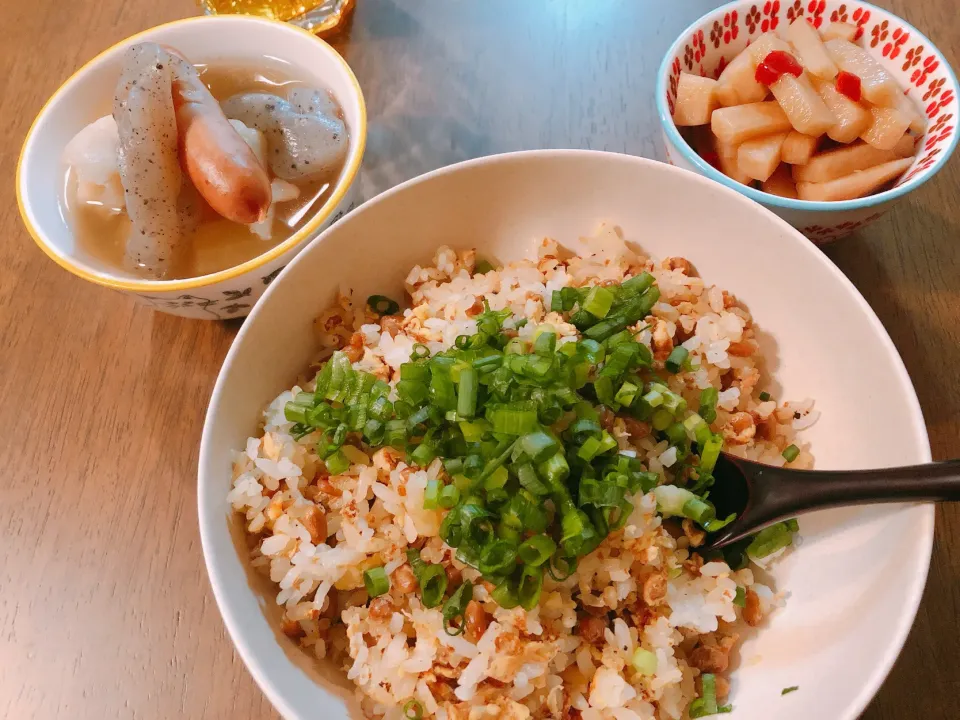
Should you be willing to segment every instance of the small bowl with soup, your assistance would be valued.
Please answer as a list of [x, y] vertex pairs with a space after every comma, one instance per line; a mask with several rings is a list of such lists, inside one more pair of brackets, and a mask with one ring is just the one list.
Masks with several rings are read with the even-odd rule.
[[27, 135], [18, 164], [17, 191], [21, 217], [40, 248], [63, 268], [84, 279], [124, 292], [157, 310], [190, 318], [223, 319], [245, 316], [269, 284], [309, 240], [354, 207], [357, 176], [366, 141], [366, 115], [363, 94], [349, 66], [330, 46], [307, 32], [287, 24], [243, 16], [217, 16], [177, 21], [142, 32], [104, 51], [69, 78], [44, 106]]

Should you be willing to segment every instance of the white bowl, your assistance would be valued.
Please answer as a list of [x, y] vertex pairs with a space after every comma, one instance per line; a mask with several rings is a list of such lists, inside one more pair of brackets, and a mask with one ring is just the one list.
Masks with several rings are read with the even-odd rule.
[[[319, 237], [279, 277], [245, 323], [224, 362], [206, 418], [199, 467], [199, 519], [205, 557], [214, 592], [229, 631], [252, 675], [285, 718], [346, 717], [346, 709], [319, 682], [291, 641], [277, 634], [272, 593], [260, 595], [261, 585], [251, 584], [245, 551], [225, 497], [231, 486], [231, 452], [256, 433], [262, 408], [293, 383], [315, 351], [311, 320], [333, 300], [338, 286], [352, 287], [361, 299], [374, 292], [401, 298], [403, 277], [414, 264], [429, 262], [439, 244], [478, 248], [483, 255], [503, 262], [533, 256], [534, 241], [546, 235], [568, 245], [595, 231], [601, 220], [618, 224], [628, 238], [657, 256], [686, 256], [703, 277], [730, 290], [746, 303], [766, 337], [762, 350], [785, 397], [814, 397], [823, 416], [807, 433], [821, 468], [868, 468], [930, 461], [929, 445], [918, 401], [900, 358], [880, 322], [850, 282], [804, 237], [770, 212], [732, 190], [694, 174], [645, 159], [590, 151], [535, 151], [489, 157], [448, 167], [409, 181], [372, 200]], [[902, 505], [826, 512], [801, 519], [803, 546], [775, 569], [776, 585], [790, 593], [786, 606], [742, 649], [740, 666], [733, 675], [733, 719], [852, 720], [864, 709], [891, 667], [913, 621], [925, 581], [932, 546], [933, 507]], [[796, 685], [801, 690], [781, 697], [781, 689]]]
[[[750, 0], [736, 0], [707, 13], [687, 28], [666, 53], [658, 72], [656, 100], [667, 157], [672, 164], [702, 174], [737, 190], [773, 211], [819, 245], [839, 239], [875, 221], [907, 195], [932, 178], [946, 164], [960, 139], [956, 119], [960, 110], [960, 86], [944, 55], [918, 30], [896, 15], [862, 0], [776, 0], [758, 4]], [[742, 184], [720, 172], [697, 154], [681, 136], [671, 119], [677, 83], [681, 71], [717, 78], [725, 65], [763, 32], [781, 30], [799, 17], [819, 27], [836, 20], [859, 26], [857, 40], [897, 81], [928, 121], [928, 132], [920, 139], [914, 164], [888, 190], [859, 199], [830, 202], [805, 201], [779, 197]]]
[[[22, 220], [40, 248], [63, 268], [84, 279], [129, 294], [138, 301], [170, 314], [202, 319], [220, 319], [245, 316], [278, 272], [319, 232], [355, 206], [354, 182], [362, 160], [366, 137], [366, 112], [362, 93], [351, 69], [334, 49], [310, 33], [289, 24], [243, 16], [195, 17], [158, 26], [123, 40], [88, 62], [59, 88], [40, 111], [25, 139], [17, 170], [17, 194]], [[110, 112], [122, 54], [128, 46], [145, 40], [176, 46], [195, 62], [225, 61], [252, 63], [268, 55], [293, 67], [294, 73], [332, 91], [342, 107], [351, 142], [346, 164], [330, 197], [298, 232], [263, 254], [240, 265], [213, 274], [187, 279], [158, 281], [144, 280], [107, 266], [77, 252], [75, 238], [61, 212], [58, 189], [64, 181], [61, 154], [68, 141], [85, 125]]]

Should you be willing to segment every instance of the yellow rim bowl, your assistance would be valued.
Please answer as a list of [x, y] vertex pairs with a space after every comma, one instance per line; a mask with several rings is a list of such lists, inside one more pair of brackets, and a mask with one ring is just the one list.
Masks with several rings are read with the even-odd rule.
[[[335, 210], [356, 179], [363, 157], [367, 133], [367, 121], [364, 97], [358, 81], [346, 61], [328, 44], [311, 33], [294, 25], [268, 19], [236, 15], [222, 16], [203, 16], [179, 20], [153, 27], [120, 41], [97, 55], [72, 74], [49, 98], [33, 121], [22, 146], [16, 170], [16, 189], [19, 212], [26, 228], [40, 249], [58, 265], [75, 275], [91, 282], [118, 290], [161, 292], [179, 291], [212, 285], [235, 278], [263, 266], [298, 246], [318, 230]], [[26, 172], [24, 165], [32, 147], [43, 138], [36, 131], [50, 110], [71, 89], [82, 82], [88, 73], [106, 59], [136, 42], [149, 40], [160, 31], [191, 25], [208, 24], [214, 33], [221, 24], [226, 31], [228, 23], [255, 23], [309, 37], [337, 62], [355, 93], [358, 106], [358, 119], [350, 128], [350, 144], [347, 161], [331, 195], [319, 210], [303, 227], [281, 243], [262, 254], [244, 263], [215, 273], [191, 278], [171, 280], [144, 280], [101, 275], [79, 264], [77, 259], [53, 246], [44, 236], [28, 209], [24, 179]], [[345, 106], [344, 98], [337, 98]]]

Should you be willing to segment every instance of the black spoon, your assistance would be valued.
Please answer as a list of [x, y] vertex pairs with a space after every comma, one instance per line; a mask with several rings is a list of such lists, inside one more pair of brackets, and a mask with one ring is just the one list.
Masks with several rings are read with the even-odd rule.
[[714, 470], [715, 483], [710, 490], [710, 499], [715, 505], [720, 519], [736, 512], [737, 517], [732, 523], [714, 533], [708, 535], [703, 549], [717, 549], [742, 539], [774, 523], [811, 511], [853, 505], [915, 501], [960, 501], [960, 460], [914, 466], [854, 471], [809, 471], [768, 466], [722, 453]]

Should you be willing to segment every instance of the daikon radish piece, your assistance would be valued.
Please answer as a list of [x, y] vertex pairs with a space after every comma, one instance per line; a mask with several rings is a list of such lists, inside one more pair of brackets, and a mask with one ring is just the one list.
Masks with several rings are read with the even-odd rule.
[[906, 132], [910, 124], [910, 118], [895, 108], [887, 108], [871, 107], [872, 120], [870, 125], [861, 135], [861, 139], [880, 150], [892, 150], [897, 144]]
[[718, 80], [716, 95], [720, 104], [725, 107], [758, 102], [764, 100], [768, 94], [768, 88], [755, 79], [756, 67], [749, 52], [743, 51], [737, 55], [723, 71]]
[[708, 124], [713, 111], [719, 104], [716, 94], [718, 82], [712, 79], [687, 73], [681, 73], [678, 83], [677, 94], [673, 118], [674, 122], [677, 126], [696, 126]]
[[894, 154], [898, 157], [902, 158], [909, 157], [913, 157], [916, 153], [916, 141], [917, 139], [909, 134], [904, 134], [904, 135], [893, 149]]
[[774, 135], [752, 139], [741, 144], [738, 150], [737, 162], [741, 172], [754, 179], [764, 181], [770, 177], [781, 162], [781, 150], [788, 133], [779, 133]]
[[855, 40], [858, 30], [858, 26], [853, 24], [840, 22], [834, 22], [820, 29], [820, 34], [824, 42], [835, 39], [839, 39], [853, 43]]
[[801, 16], [787, 27], [784, 34], [787, 40], [793, 45], [800, 60], [806, 70], [816, 76], [825, 80], [831, 80], [838, 74], [838, 68], [827, 52], [816, 29]]
[[834, 141], [845, 144], [853, 142], [870, 126], [873, 120], [873, 116], [867, 108], [838, 91], [833, 81], [821, 80], [814, 78], [813, 82], [821, 98], [836, 118], [836, 123], [827, 130], [827, 135]]
[[770, 86], [771, 91], [796, 131], [811, 136], [820, 136], [837, 123], [836, 119], [815, 89], [806, 74], [796, 76], [786, 73]]
[[833, 39], [826, 42], [825, 46], [831, 58], [839, 68], [860, 78], [863, 97], [872, 104], [884, 107], [897, 107], [902, 91], [895, 78], [867, 51], [855, 44], [841, 39]]
[[818, 138], [802, 134], [792, 130], [787, 136], [783, 144], [781, 152], [781, 159], [783, 163], [787, 163], [793, 165], [803, 165], [807, 163], [813, 155], [816, 150], [819, 140]]
[[740, 170], [738, 163], [738, 152], [739, 146], [731, 143], [725, 143], [715, 139], [714, 142], [714, 151], [717, 157], [717, 163], [719, 170], [732, 179], [744, 185], [751, 185], [754, 179]]
[[923, 113], [908, 96], [901, 94], [896, 107], [902, 113], [910, 119], [909, 129], [917, 135], [922, 135], [926, 132], [928, 124], [926, 117]]
[[905, 172], [912, 164], [913, 160], [908, 158], [895, 160], [822, 183], [798, 182], [797, 189], [799, 199], [826, 202], [848, 200], [866, 196]]
[[797, 199], [798, 197], [796, 186], [791, 176], [789, 166], [783, 162], [774, 172], [761, 186], [762, 191], [775, 195], [788, 198]]
[[790, 122], [777, 102], [767, 102], [753, 103], [717, 109], [712, 113], [711, 126], [713, 132], [721, 142], [728, 144], [738, 144], [753, 138], [788, 131], [791, 127]]
[[755, 71], [757, 66], [761, 63], [769, 53], [778, 50], [785, 52], [792, 53], [791, 46], [772, 31], [770, 31], [760, 35], [757, 39], [746, 48], [745, 52], [751, 56]]
[[827, 150], [814, 155], [806, 165], [792, 167], [793, 181], [823, 183], [856, 172], [900, 158], [893, 150], [879, 150], [872, 146], [862, 143], [858, 143], [851, 145]]

